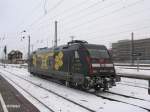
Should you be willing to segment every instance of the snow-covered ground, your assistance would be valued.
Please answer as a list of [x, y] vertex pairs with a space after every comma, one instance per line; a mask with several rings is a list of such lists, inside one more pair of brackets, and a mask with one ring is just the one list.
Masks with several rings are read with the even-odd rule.
[[[129, 66], [123, 67], [123, 66], [115, 66], [116, 70], [117, 73], [125, 73], [125, 74], [147, 75], [150, 76], [150, 70], [141, 70], [141, 69], [150, 69], [150, 67], [140, 67], [141, 69], [138, 70], [138, 69], [130, 69], [130, 68], [136, 68], [136, 67], [129, 67]], [[129, 69], [128, 69], [129, 68]]]
[[[55, 92], [79, 104], [89, 108], [97, 112], [147, 112], [147, 111], [141, 108], [131, 105], [119, 102], [109, 100], [101, 98], [91, 94], [67, 87], [46, 80], [38, 77], [33, 76], [28, 73], [26, 69], [22, 68], [16, 68], [9, 66], [7, 66], [7, 68], [0, 67], [0, 75], [1, 75], [5, 78], [32, 103], [41, 111], [44, 112], [48, 112], [49, 110], [29, 95], [24, 91], [18, 87], [11, 81], [6, 77], [8, 77], [29, 92], [46, 105], [51, 108], [57, 112], [80, 112], [89, 111], [85, 109], [55, 95], [37, 86], [31, 84], [24, 80], [17, 77], [12, 74], [8, 72], [12, 72], [17, 75], [36, 84], [41, 86], [42, 87]], [[150, 108], [150, 95], [148, 95], [147, 90], [148, 89], [140, 88], [137, 86], [143, 87], [147, 87], [148, 85], [147, 81], [140, 80], [134, 79], [122, 78], [121, 82], [117, 83], [117, 86], [110, 89], [110, 92], [112, 92], [126, 95], [135, 97], [140, 98], [147, 101], [148, 102], [133, 100], [128, 98], [128, 100], [119, 96], [114, 96], [108, 93], [98, 93], [107, 97], [115, 97], [118, 99], [125, 100], [125, 101], [130, 103], [132, 104], [136, 104], [136, 102], [140, 105], [146, 108]], [[117, 72], [124, 72], [129, 73], [131, 74], [130, 70], [118, 68], [116, 68]], [[135, 70], [134, 71], [133, 73], [143, 73]], [[130, 87], [129, 85], [125, 84], [130, 84]], [[133, 87], [136, 86], [138, 87]]]
[[[132, 65], [132, 63], [113, 63], [116, 65], [124, 65], [122, 66], [127, 65]], [[140, 63], [139, 64], [139, 65], [143, 65], [150, 66], [150, 64], [146, 64], [142, 63], [144, 64]], [[138, 63], [134, 63], [135, 67], [137, 64]]]

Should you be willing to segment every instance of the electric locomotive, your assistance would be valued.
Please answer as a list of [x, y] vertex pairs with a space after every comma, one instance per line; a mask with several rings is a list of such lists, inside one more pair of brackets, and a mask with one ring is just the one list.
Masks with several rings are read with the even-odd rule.
[[114, 65], [112, 61], [109, 53], [106, 47], [103, 45], [88, 44], [88, 42], [79, 40], [73, 40], [64, 45], [58, 47], [52, 48], [42, 48], [35, 51], [30, 55], [29, 62], [28, 70], [29, 68], [30, 73], [38, 75], [43, 75], [63, 81], [65, 81], [67, 85], [71, 85], [81, 87], [87, 90], [93, 88], [96, 90], [100, 90], [101, 89], [106, 90], [110, 87], [114, 86], [116, 81], [116, 73], [114, 67]]

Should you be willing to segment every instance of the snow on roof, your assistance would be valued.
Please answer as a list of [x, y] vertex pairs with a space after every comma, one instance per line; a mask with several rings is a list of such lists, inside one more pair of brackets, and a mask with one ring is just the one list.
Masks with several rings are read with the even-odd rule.
[[16, 53], [24, 54], [20, 51], [18, 50], [13, 50], [9, 52], [8, 55], [12, 55]]

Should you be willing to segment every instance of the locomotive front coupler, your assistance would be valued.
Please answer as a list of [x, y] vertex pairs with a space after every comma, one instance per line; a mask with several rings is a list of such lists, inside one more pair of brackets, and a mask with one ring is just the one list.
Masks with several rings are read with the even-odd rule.
[[93, 81], [94, 79], [93, 88], [97, 91], [98, 91], [102, 89], [103, 88], [104, 92], [106, 89], [107, 91], [110, 86], [109, 87], [110, 83], [110, 80], [112, 79], [105, 77], [94, 77]]

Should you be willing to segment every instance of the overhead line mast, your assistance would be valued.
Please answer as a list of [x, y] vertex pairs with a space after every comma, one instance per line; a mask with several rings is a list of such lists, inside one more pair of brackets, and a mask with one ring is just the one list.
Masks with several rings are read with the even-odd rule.
[[55, 33], [54, 44], [54, 48], [58, 47], [57, 46], [57, 23], [59, 22], [55, 21]]

